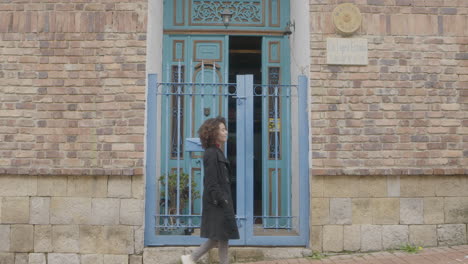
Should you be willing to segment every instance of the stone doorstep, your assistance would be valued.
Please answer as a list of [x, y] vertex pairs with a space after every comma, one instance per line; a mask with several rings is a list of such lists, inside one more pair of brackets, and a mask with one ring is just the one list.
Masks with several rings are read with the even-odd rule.
[[[250, 262], [268, 260], [288, 259], [299, 258], [312, 255], [312, 250], [307, 248], [287, 247], [239, 247], [233, 246], [229, 248], [229, 254], [231, 259], [231, 263], [242, 262]], [[143, 263], [151, 263], [180, 264], [180, 256], [184, 254], [189, 254], [198, 247], [149, 247], [144, 249], [143, 258]], [[217, 249], [212, 249], [209, 253], [202, 258], [198, 263], [209, 264], [214, 264], [219, 263], [219, 261]]]

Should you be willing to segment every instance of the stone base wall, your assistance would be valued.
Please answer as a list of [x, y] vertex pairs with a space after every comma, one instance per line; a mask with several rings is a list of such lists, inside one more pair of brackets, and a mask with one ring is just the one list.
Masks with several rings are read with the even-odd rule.
[[352, 251], [373, 251], [398, 248], [403, 245], [410, 244], [425, 247], [455, 245], [467, 243], [468, 205], [468, 176], [442, 176], [316, 176], [312, 178], [311, 185], [312, 190], [311, 215], [311, 244], [312, 250], [329, 252]]
[[143, 176], [0, 176], [0, 263], [7, 264], [141, 264], [143, 260], [144, 184]]

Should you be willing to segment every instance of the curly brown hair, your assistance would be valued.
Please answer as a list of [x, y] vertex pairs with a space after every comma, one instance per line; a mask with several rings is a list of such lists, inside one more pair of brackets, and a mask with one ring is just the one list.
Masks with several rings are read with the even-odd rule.
[[219, 126], [222, 122], [226, 127], [226, 121], [224, 117], [218, 116], [218, 117], [207, 119], [200, 127], [198, 131], [198, 132], [203, 149], [206, 149], [211, 146], [214, 146], [216, 142], [215, 143], [216, 138], [218, 135]]

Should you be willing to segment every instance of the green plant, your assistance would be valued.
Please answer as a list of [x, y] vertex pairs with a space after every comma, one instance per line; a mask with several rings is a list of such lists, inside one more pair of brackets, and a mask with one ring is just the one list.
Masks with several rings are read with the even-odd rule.
[[[179, 196], [177, 190], [177, 173], [178, 172], [174, 171], [167, 176], [168, 184], [166, 185], [166, 175], [161, 175], [159, 179], [161, 186], [161, 199], [163, 202], [163, 206], [166, 205], [168, 206], [170, 215], [183, 214], [185, 209], [188, 206], [189, 200], [190, 197], [192, 201], [200, 198], [200, 193], [197, 189], [197, 184], [192, 174], [191, 181], [191, 188], [189, 186], [189, 175], [180, 170], [179, 177]], [[179, 198], [179, 212], [177, 212], [177, 198]], [[166, 202], [166, 187], [168, 192], [167, 203]], [[191, 190], [191, 198], [189, 194]]]
[[320, 260], [326, 257], [326, 256], [322, 254], [323, 253], [317, 251], [313, 251], [312, 255], [310, 256], [309, 257], [309, 258], [317, 260]]
[[422, 247], [409, 244], [405, 244], [407, 245], [402, 245], [399, 249], [409, 253], [416, 253], [423, 249]]

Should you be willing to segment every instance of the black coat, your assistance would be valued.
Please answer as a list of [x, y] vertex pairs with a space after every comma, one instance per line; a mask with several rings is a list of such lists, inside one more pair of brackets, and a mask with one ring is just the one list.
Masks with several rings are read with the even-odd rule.
[[218, 148], [214, 147], [210, 147], [205, 150], [203, 158], [204, 172], [203, 208], [202, 212], [201, 233], [201, 237], [217, 240], [239, 239], [239, 235], [234, 212], [230, 184], [230, 166], [222, 151]]

